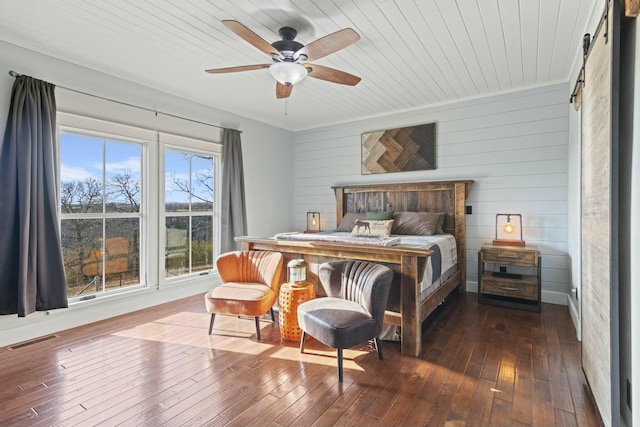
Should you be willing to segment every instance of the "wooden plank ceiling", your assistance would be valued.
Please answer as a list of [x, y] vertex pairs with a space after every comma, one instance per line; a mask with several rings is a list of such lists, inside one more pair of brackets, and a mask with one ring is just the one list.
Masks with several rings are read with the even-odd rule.
[[[602, 1], [592, 0], [193, 0], [9, 0], [0, 2], [0, 40], [62, 59], [202, 103], [291, 130], [300, 130], [493, 93], [569, 80], [581, 47], [583, 35], [604, 6]], [[238, 37], [219, 22], [224, 19], [238, 20], [269, 42], [279, 40], [278, 29], [284, 25], [298, 29], [297, 41], [304, 44], [348, 26], [360, 34], [362, 40], [347, 48], [315, 62], [335, 68], [363, 77], [360, 85], [349, 87], [309, 78], [295, 86], [285, 115], [285, 101], [275, 99], [275, 82], [266, 69], [230, 74], [209, 75], [203, 69], [265, 63], [271, 59]]]

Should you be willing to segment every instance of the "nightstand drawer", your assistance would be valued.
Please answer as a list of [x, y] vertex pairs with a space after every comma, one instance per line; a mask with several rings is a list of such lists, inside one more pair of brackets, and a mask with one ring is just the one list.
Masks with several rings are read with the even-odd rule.
[[511, 280], [492, 277], [488, 272], [483, 276], [481, 293], [488, 294], [538, 301], [538, 286], [537, 282], [525, 279], [521, 280]]
[[513, 249], [483, 247], [482, 251], [483, 255], [483, 262], [501, 264], [508, 264], [526, 266], [537, 266], [537, 251], [528, 251]]

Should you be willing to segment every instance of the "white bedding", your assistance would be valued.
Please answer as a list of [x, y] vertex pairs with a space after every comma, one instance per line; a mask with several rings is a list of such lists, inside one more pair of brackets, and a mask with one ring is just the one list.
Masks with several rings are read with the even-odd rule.
[[376, 236], [355, 236], [348, 232], [328, 232], [310, 233], [291, 232], [287, 233], [280, 233], [273, 236], [277, 240], [302, 241], [308, 241], [336, 243], [377, 246], [392, 246], [398, 244], [400, 240], [399, 236], [380, 237]]

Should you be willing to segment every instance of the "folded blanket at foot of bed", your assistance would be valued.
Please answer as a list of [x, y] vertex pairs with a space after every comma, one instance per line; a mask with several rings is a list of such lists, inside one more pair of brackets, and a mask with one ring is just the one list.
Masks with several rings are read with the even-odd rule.
[[349, 233], [342, 232], [322, 233], [308, 233], [292, 232], [290, 233], [279, 233], [274, 236], [277, 240], [300, 241], [318, 242], [339, 243], [350, 245], [390, 246], [397, 245], [400, 241], [400, 237], [354, 236]]

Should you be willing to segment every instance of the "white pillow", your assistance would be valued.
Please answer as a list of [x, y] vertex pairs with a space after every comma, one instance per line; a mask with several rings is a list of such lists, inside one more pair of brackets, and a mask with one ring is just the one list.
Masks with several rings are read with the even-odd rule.
[[394, 220], [356, 220], [355, 225], [351, 233], [352, 235], [357, 236], [373, 236], [388, 237], [390, 236], [392, 227]]

